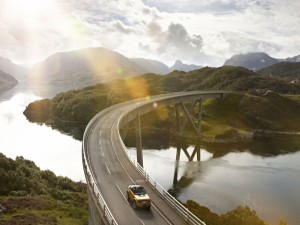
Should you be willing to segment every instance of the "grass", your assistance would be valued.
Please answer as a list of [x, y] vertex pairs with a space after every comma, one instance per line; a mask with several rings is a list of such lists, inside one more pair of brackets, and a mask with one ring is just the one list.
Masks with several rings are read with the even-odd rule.
[[263, 95], [255, 94], [230, 94], [223, 99], [210, 99], [203, 102], [203, 109], [202, 134], [204, 138], [211, 139], [218, 137], [226, 137], [230, 140], [230, 134], [232, 135], [232, 139], [238, 139], [238, 140], [251, 137], [251, 133], [255, 130], [282, 131], [300, 131], [300, 95], [292, 96], [281, 95], [271, 92]]
[[[20, 225], [32, 224], [55, 225], [79, 225], [88, 224], [88, 215], [87, 204], [83, 202], [81, 206], [76, 207], [71, 204], [66, 203], [61, 201], [55, 200], [47, 196], [43, 196], [33, 197], [27, 196], [29, 197], [0, 197], [0, 204], [6, 208], [6, 210], [0, 213], [0, 225], [7, 225], [11, 224]], [[87, 199], [86, 193], [84, 197]]]
[[300, 95], [285, 95], [285, 97], [287, 97], [291, 99], [300, 103]]

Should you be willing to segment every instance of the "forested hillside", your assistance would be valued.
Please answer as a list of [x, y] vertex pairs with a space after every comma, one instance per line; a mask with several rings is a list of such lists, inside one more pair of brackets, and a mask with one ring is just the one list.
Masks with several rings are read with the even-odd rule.
[[[162, 76], [153, 74], [146, 74], [142, 76], [121, 80], [116, 80], [106, 84], [100, 84], [79, 90], [71, 91], [56, 95], [52, 100], [46, 99], [29, 104], [24, 113], [29, 120], [35, 122], [47, 123], [55, 127], [61, 126], [67, 133], [71, 130], [66, 126], [76, 127], [77, 131], [77, 138], [81, 138], [85, 127], [91, 118], [98, 112], [109, 106], [125, 101], [136, 98], [141, 98], [164, 93], [179, 91], [206, 90], [217, 90], [248, 91], [229, 95], [223, 100], [211, 100], [204, 102], [203, 137], [208, 139], [218, 141], [223, 138], [224, 139], [233, 138], [237, 141], [251, 138], [255, 134], [256, 130], [287, 131], [292, 132], [300, 130], [300, 106], [297, 100], [293, 100], [279, 93], [300, 93], [300, 86], [296, 84], [291, 84], [280, 79], [276, 78], [270, 78], [256, 74], [246, 69], [239, 67], [224, 66], [220, 68], [205, 68], [187, 73], [179, 71], [175, 71], [166, 76]], [[158, 129], [163, 122], [165, 132], [169, 133], [169, 136], [175, 133], [175, 118], [174, 110], [162, 109], [157, 113], [155, 112], [148, 115], [142, 122], [144, 128]]]
[[0, 152], [0, 225], [42, 224], [48, 225], [63, 224], [87, 224], [87, 203], [86, 184], [79, 182], [75, 182], [65, 177], [56, 176], [54, 173], [48, 170], [41, 170], [36, 166], [34, 162], [27, 160], [22, 157], [18, 157], [14, 160], [6, 157]]
[[300, 62], [281, 62], [268, 67], [267, 67], [259, 71], [258, 72], [258, 73], [270, 76], [280, 76], [278, 77], [289, 76], [300, 77]]

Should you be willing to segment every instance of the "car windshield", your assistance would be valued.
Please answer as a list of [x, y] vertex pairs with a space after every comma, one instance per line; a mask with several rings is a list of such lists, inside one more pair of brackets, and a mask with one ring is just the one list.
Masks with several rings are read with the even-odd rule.
[[137, 187], [133, 189], [134, 194], [139, 195], [145, 195], [146, 194], [146, 190], [142, 187]]

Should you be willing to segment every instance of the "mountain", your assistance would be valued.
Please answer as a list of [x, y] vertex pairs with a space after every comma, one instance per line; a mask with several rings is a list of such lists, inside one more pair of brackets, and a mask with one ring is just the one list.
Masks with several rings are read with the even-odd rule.
[[5, 91], [10, 89], [16, 85], [17, 85], [18, 81], [15, 78], [8, 74], [0, 70], [0, 92]]
[[257, 72], [264, 75], [279, 76], [299, 76], [300, 78], [300, 62], [280, 62], [268, 67], [262, 69], [258, 71]]
[[60, 86], [69, 86], [74, 88], [83, 87], [101, 82], [106, 82], [118, 78], [123, 78], [140, 74], [145, 72], [145, 69], [141, 67], [124, 56], [116, 52], [103, 48], [88, 48], [74, 51], [57, 53], [49, 57], [43, 61], [34, 65], [30, 72], [31, 79], [37, 83], [49, 83]]
[[146, 70], [148, 70], [145, 72], [148, 72], [165, 75], [166, 74], [170, 72], [170, 68], [168, 66], [161, 62], [156, 60], [147, 59], [141, 58], [130, 58], [130, 60]]
[[241, 66], [254, 71], [257, 71], [261, 69], [272, 65], [279, 62], [279, 60], [271, 57], [265, 53], [261, 52], [257, 52], [259, 53], [251, 53], [235, 55], [225, 61], [224, 65]]
[[297, 56], [296, 56], [289, 58], [285, 59], [284, 61], [289, 62], [300, 62], [300, 55]]
[[148, 59], [136, 58], [128, 58], [117, 52], [100, 47], [96, 48], [89, 48], [66, 52], [57, 53], [34, 65], [30, 72], [30, 83], [34, 86], [46, 86], [48, 94], [38, 93], [44, 96], [52, 96], [57, 93], [68, 90], [81, 88], [97, 84], [98, 83], [105, 83], [117, 79], [126, 78], [139, 75], [150, 72], [154, 73], [165, 74], [169, 72], [168, 66], [158, 61]]
[[14, 63], [13, 63], [8, 59], [0, 57], [0, 70], [1, 70], [6, 73], [11, 75], [17, 79], [17, 80], [22, 81], [26, 79], [28, 73], [28, 69], [24, 67], [18, 65]]
[[201, 66], [200, 66], [192, 64], [185, 64], [180, 61], [181, 60], [176, 60], [175, 64], [169, 68], [171, 69], [169, 70], [173, 71], [175, 70], [188, 72], [189, 71], [195, 70], [203, 67]]
[[217, 90], [240, 91], [253, 91], [259, 89], [266, 89], [274, 91], [281, 93], [300, 93], [300, 85], [291, 83], [282, 79], [275, 77], [268, 77], [259, 74], [243, 67], [227, 66], [223, 66], [218, 68], [205, 67], [200, 69], [188, 72], [178, 71], [174, 71], [169, 74], [164, 76], [162, 82], [163, 89], [167, 92], [189, 91], [200, 90]]

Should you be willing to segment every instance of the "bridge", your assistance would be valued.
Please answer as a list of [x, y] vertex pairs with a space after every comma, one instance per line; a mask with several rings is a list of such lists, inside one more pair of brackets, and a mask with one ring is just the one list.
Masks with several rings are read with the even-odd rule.
[[[149, 99], [138, 99], [114, 105], [98, 113], [89, 123], [85, 131], [82, 144], [82, 157], [84, 170], [88, 186], [89, 220], [90, 225], [110, 224], [129, 225], [147, 225], [156, 224], [163, 225], [206, 224], [194, 215], [171, 195], [146, 172], [143, 168], [142, 141], [141, 137], [140, 118], [143, 115], [158, 108], [171, 105], [175, 106], [177, 118], [177, 130], [180, 135], [186, 123], [190, 122], [194, 130], [196, 135], [200, 137], [201, 133], [202, 100], [210, 98], [222, 98], [228, 93], [220, 91], [214, 92], [183, 92], [154, 96]], [[152, 205], [150, 210], [134, 210], [131, 204], [127, 200], [126, 191], [129, 184], [139, 184], [145, 187], [152, 201]], [[129, 153], [121, 137], [126, 135], [128, 124], [135, 121], [136, 134], [137, 156], [134, 156]], [[198, 124], [191, 117], [191, 113], [198, 102]], [[195, 147], [195, 152], [188, 158], [192, 160], [196, 154], [199, 161], [200, 159], [200, 151]], [[189, 110], [185, 107], [184, 102], [194, 102]], [[185, 120], [180, 119], [180, 108], [185, 116]], [[180, 153], [177, 149], [177, 160], [179, 160]]]

